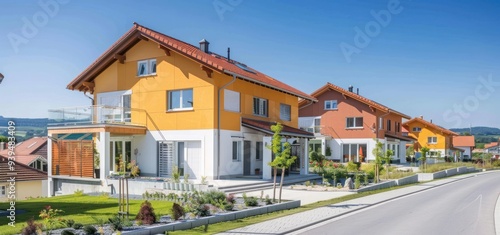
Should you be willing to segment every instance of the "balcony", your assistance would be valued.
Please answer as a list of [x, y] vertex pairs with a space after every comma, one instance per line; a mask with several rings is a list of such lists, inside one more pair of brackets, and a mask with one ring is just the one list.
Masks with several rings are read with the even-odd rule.
[[142, 126], [146, 126], [147, 115], [145, 110], [130, 108], [97, 105], [95, 106], [69, 107], [68, 108], [54, 109], [49, 110], [49, 120], [48, 127], [73, 126], [81, 126], [101, 124], [112, 125]]

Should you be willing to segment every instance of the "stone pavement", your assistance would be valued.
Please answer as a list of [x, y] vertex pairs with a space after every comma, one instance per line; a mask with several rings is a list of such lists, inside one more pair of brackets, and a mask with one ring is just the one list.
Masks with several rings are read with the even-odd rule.
[[[348, 213], [381, 203], [397, 198], [414, 193], [456, 181], [465, 178], [473, 177], [477, 174], [467, 174], [441, 179], [417, 185], [389, 191], [355, 199], [307, 211], [294, 214], [255, 224], [240, 228], [227, 231], [221, 234], [229, 235], [254, 234], [283, 234], [292, 232], [342, 215]], [[337, 197], [334, 192], [323, 192], [331, 195], [330, 198], [334, 198]], [[307, 198], [308, 194], [304, 194], [303, 196], [305, 200], [311, 200]]]

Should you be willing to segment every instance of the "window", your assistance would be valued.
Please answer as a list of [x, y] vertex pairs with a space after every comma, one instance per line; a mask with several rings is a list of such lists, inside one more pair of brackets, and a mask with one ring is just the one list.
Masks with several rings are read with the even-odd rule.
[[225, 89], [224, 92], [224, 109], [228, 111], [239, 112], [240, 112], [240, 93], [238, 92], [233, 91]]
[[326, 100], [324, 104], [324, 109], [327, 110], [336, 110], [337, 108], [337, 100]]
[[320, 121], [321, 123], [321, 119], [319, 118], [315, 118], [314, 121], [314, 133], [320, 133], [321, 128]]
[[366, 155], [367, 157], [367, 144], [342, 144], [342, 161], [345, 162], [351, 161], [358, 162], [366, 162], [367, 160]]
[[168, 110], [189, 110], [193, 108], [193, 90], [191, 89], [187, 89], [183, 90], [167, 91]]
[[240, 158], [241, 154], [241, 141], [233, 141], [232, 144], [232, 160], [234, 161], [238, 161], [242, 158]]
[[6, 186], [2, 186], [4, 185], [0, 186], [0, 196], [5, 196], [6, 194]]
[[263, 152], [263, 142], [256, 142], [256, 160], [262, 160]]
[[254, 115], [263, 116], [267, 117], [268, 111], [267, 113], [268, 107], [268, 100], [266, 99], [258, 98], [254, 97], [253, 101], [254, 107], [253, 105]]
[[414, 132], [420, 132], [421, 130], [421, 128], [419, 127], [413, 127], [412, 130]]
[[391, 131], [391, 120], [387, 120], [387, 130], [390, 131]]
[[156, 74], [156, 59], [149, 59], [151, 60], [146, 60], [138, 61], [138, 67], [137, 76], [141, 76], [154, 75]]
[[396, 127], [395, 125], [396, 131], [397, 132], [401, 132], [401, 126], [399, 122], [396, 122]]
[[436, 144], [437, 142], [437, 137], [428, 137], [428, 143], [431, 144]]
[[283, 120], [287, 121], [291, 121], [291, 106], [289, 105], [284, 104], [280, 104], [280, 119]]
[[346, 128], [362, 128], [363, 126], [363, 117], [350, 117], [346, 118]]

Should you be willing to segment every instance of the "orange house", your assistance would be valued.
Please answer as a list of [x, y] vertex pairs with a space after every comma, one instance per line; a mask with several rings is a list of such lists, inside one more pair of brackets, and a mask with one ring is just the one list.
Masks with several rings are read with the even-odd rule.
[[310, 150], [320, 152], [328, 158], [341, 162], [354, 161], [364, 162], [375, 160], [372, 151], [374, 148], [377, 140], [383, 143], [385, 149], [391, 149], [394, 153], [393, 160], [397, 162], [405, 162], [405, 143], [412, 140], [402, 135], [401, 126], [404, 118], [409, 119], [409, 116], [362, 96], [351, 87], [347, 90], [333, 84], [328, 83], [311, 94], [319, 101], [315, 104], [305, 100], [299, 103], [299, 127], [305, 130], [312, 131], [315, 135], [316, 139], [310, 141]]
[[[205, 40], [199, 41], [199, 46], [195, 46], [135, 23], [126, 33], [79, 75], [68, 84], [67, 88], [90, 96], [93, 100], [93, 106], [49, 110], [51, 125], [48, 129], [49, 137], [49, 179], [53, 180], [54, 191], [70, 193], [79, 187], [86, 191], [107, 190], [106, 177], [125, 170], [122, 163], [137, 162], [142, 176], [171, 177], [175, 166], [180, 173], [193, 180], [228, 178], [233, 176], [262, 174], [262, 178], [270, 178], [271, 170], [268, 164], [271, 154], [264, 146], [271, 136], [270, 125], [280, 121], [285, 127], [285, 134], [305, 146], [312, 133], [298, 129], [298, 98], [313, 102], [315, 98], [276, 79], [270, 77], [242, 63], [209, 51], [209, 42]], [[305, 175], [307, 159], [299, 159], [303, 166], [297, 166], [296, 170]], [[93, 152], [92, 145], [96, 146], [97, 154]], [[98, 163], [92, 164], [95, 158], [99, 159]], [[76, 186], [75, 177], [81, 183]], [[307, 157], [304, 150], [301, 158]], [[98, 168], [99, 175], [93, 172]]]

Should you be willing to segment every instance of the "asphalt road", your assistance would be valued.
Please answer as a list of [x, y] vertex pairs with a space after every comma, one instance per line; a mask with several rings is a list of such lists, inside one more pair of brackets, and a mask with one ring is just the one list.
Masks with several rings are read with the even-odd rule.
[[500, 192], [500, 172], [484, 174], [458, 181], [394, 200], [337, 218], [311, 227], [301, 234], [312, 234], [316, 235], [325, 234], [349, 234], [390, 235], [394, 234], [443, 235], [452, 234], [495, 235], [495, 226], [494, 215], [496, 202]]

